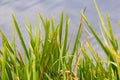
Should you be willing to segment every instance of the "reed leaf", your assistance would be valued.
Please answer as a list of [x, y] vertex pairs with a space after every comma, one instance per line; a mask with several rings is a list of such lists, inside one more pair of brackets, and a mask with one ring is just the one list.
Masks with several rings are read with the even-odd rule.
[[17, 32], [22, 46], [26, 56], [27, 56], [28, 60], [30, 60], [30, 57], [26, 46], [23, 38], [21, 33], [17, 22], [15, 18], [14, 14], [12, 14], [12, 17], [15, 28]]
[[62, 10], [61, 19], [60, 17], [60, 22], [59, 27], [60, 25], [59, 30], [59, 39], [61, 45], [62, 40], [62, 36], [63, 24], [64, 12]]

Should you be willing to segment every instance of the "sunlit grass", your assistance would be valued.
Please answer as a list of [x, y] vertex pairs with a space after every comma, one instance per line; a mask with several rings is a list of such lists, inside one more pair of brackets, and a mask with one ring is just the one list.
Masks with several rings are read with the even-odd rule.
[[[102, 41], [101, 40], [88, 20], [84, 14], [85, 10], [81, 12], [80, 26], [79, 26], [75, 41], [73, 45], [72, 50], [69, 50], [71, 42], [72, 42], [70, 38], [68, 37], [69, 27], [70, 21], [68, 15], [64, 16], [64, 12], [61, 13], [60, 22], [56, 25], [54, 18], [53, 17], [51, 21], [47, 16], [45, 20], [40, 13], [36, 19], [36, 26], [34, 26], [35, 30], [34, 32], [31, 25], [31, 23], [28, 23], [24, 24], [27, 32], [29, 36], [29, 46], [24, 42], [26, 42], [21, 31], [17, 21], [13, 13], [12, 16], [14, 26], [13, 31], [15, 31], [16, 31], [17, 35], [13, 32], [13, 37], [12, 35], [13, 40], [11, 44], [4, 34], [0, 29], [0, 33], [2, 40], [2, 48], [0, 51], [0, 80], [119, 80], [120, 78], [120, 62], [119, 45], [118, 41], [113, 33], [109, 15], [107, 13], [106, 15], [107, 25], [104, 21], [104, 20], [96, 3], [96, 0], [94, 0], [94, 3], [102, 26], [99, 28], [101, 29]], [[96, 40], [97, 41], [96, 45], [99, 45], [104, 54], [108, 57], [104, 60], [97, 55], [102, 53], [100, 52], [96, 52], [91, 43], [85, 31], [84, 30], [84, 24], [87, 24], [88, 29], [89, 29]], [[18, 36], [20, 43], [19, 45], [16, 42], [16, 38], [15, 36]], [[85, 39], [85, 41], [86, 45], [82, 44], [81, 37]], [[20, 51], [20, 50], [17, 46], [20, 46], [21, 44], [23, 51]], [[43, 29], [45, 33], [44, 34], [41, 27], [45, 28]], [[92, 58], [87, 54], [91, 54]], [[40, 26], [39, 24], [39, 20], [37, 19], [40, 19]], [[44, 35], [44, 38], [41, 36]], [[65, 16], [65, 21], [64, 19]]]

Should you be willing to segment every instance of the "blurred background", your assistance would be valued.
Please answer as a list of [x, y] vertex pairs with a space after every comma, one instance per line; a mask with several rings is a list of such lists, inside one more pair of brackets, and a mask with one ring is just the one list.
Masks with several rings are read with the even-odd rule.
[[[53, 0], [55, 1], [49, 0], [13, 0], [1, 0], [0, 3], [0, 28], [5, 34], [9, 40], [11, 40], [12, 32], [12, 26], [13, 26], [12, 22], [12, 18], [11, 16], [13, 12], [15, 15], [21, 30], [23, 34], [24, 39], [27, 40], [28, 40], [28, 34], [27, 34], [25, 29], [24, 24], [26, 21], [26, 19], [30, 19], [29, 20], [32, 24], [34, 30], [36, 18], [36, 15], [39, 13], [43, 15], [44, 17], [48, 16], [51, 19], [52, 16], [54, 16], [56, 22], [58, 22], [60, 18], [60, 15], [62, 10], [67, 14], [69, 15], [70, 21], [69, 34], [70, 36], [73, 32], [73, 39], [76, 39], [74, 38], [79, 26], [80, 18], [80, 14], [81, 10], [83, 10], [86, 6], [87, 8], [85, 14], [88, 19], [93, 26], [95, 30], [98, 34], [100, 36], [102, 36], [98, 33], [100, 32], [99, 28], [100, 24], [99, 23], [99, 19], [94, 5], [93, 0]], [[119, 37], [120, 36], [118, 26], [118, 20], [120, 20], [120, 1], [110, 0], [97, 0], [98, 5], [104, 18], [105, 18], [106, 13], [109, 13], [109, 15], [111, 19], [112, 27], [113, 25], [114, 34]], [[99, 47], [96, 47], [96, 43], [93, 37], [88, 34], [89, 38], [94, 46], [95, 44], [95, 50], [96, 48], [99, 52]], [[87, 31], [87, 27], [85, 27], [86, 32]], [[1, 36], [0, 39], [1, 41]], [[0, 45], [1, 47], [1, 42]], [[18, 42], [19, 44], [19, 41]]]

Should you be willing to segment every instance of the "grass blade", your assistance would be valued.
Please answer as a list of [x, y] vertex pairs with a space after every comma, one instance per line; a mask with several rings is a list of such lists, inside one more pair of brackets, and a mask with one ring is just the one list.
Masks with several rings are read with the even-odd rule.
[[62, 37], [63, 24], [64, 12], [62, 10], [61, 19], [60, 17], [60, 22], [59, 27], [60, 25], [59, 30], [59, 39], [61, 45]]
[[26, 46], [21, 33], [17, 22], [13, 13], [12, 16], [13, 22], [17, 32], [21, 43], [24, 51], [28, 59], [29, 61], [30, 59], [30, 57]]
[[63, 52], [63, 56], [66, 56], [67, 44], [68, 40], [67, 42], [68, 38], [68, 32], [69, 22], [70, 22], [68, 18], [68, 14], [66, 17], [66, 27], [65, 32], [64, 41]]

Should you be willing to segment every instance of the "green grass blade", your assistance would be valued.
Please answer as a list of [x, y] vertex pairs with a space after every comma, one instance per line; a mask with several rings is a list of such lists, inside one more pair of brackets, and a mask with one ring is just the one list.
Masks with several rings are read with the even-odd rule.
[[88, 27], [91, 31], [97, 41], [100, 45], [107, 55], [109, 55], [109, 52], [108, 51], [105, 47], [101, 40], [100, 40], [98, 36], [95, 32], [92, 26], [87, 19], [83, 13], [81, 13], [82, 16]]
[[6, 42], [7, 47], [13, 54], [14, 52], [11, 47], [6, 37], [2, 31], [0, 29], [0, 33], [2, 37], [2, 43]]
[[20, 58], [20, 62], [24, 65], [25, 65], [24, 62], [22, 58], [22, 52], [21, 54], [20, 50], [17, 50], [19, 58]]
[[[87, 63], [88, 60], [89, 62], [92, 66], [94, 66], [94, 64], [92, 60], [88, 55], [85, 47], [83, 46], [81, 46], [81, 49], [80, 49]], [[87, 65], [89, 65], [88, 63]]]
[[61, 19], [60, 17], [60, 22], [59, 27], [60, 25], [59, 30], [59, 39], [61, 45], [62, 37], [63, 24], [64, 12], [62, 10]]
[[48, 79], [49, 80], [54, 80], [46, 73], [44, 73], [45, 75]]
[[[112, 53], [107, 49], [109, 48], [106, 48], [98, 36], [95, 32], [92, 26], [86, 18], [82, 12], [82, 16], [88, 27], [92, 33], [99, 44], [107, 56], [108, 57], [110, 57], [110, 61], [111, 61], [115, 62], [113, 56], [109, 53]], [[113, 64], [112, 67], [116, 73], [117, 69], [116, 68]]]
[[0, 54], [3, 55], [3, 53], [0, 49]]
[[108, 28], [110, 36], [110, 39], [109, 39], [112, 45], [116, 52], [118, 51], [118, 44], [115, 38], [114, 39], [114, 34], [113, 33], [111, 24], [109, 15], [107, 13], [106, 18], [107, 16]]
[[43, 24], [44, 27], [46, 24], [42, 15], [40, 14], [39, 13], [40, 17], [40, 18]]
[[111, 37], [111, 40], [114, 40], [114, 34], [113, 36], [112, 26], [110, 20], [110, 18], [107, 12], [106, 16], [108, 25], [108, 29]]
[[98, 65], [101, 61], [100, 57], [99, 57], [92, 46], [92, 45], [89, 40], [85, 32], [82, 33], [84, 33], [84, 37], [85, 37], [88, 48], [91, 52], [92, 56], [93, 56], [97, 64], [98, 62]]
[[9, 80], [13, 80], [12, 71], [9, 67], [10, 66], [6, 65], [6, 71], [8, 75], [9, 79]]
[[[4, 34], [0, 29], [0, 33], [2, 37], [2, 42], [3, 44], [6, 43], [6, 48], [10, 50], [8, 51], [12, 52], [10, 53], [13, 54], [15, 55], [16, 53], [14, 52], [16, 51], [12, 49], [12, 47]], [[19, 59], [17, 57], [17, 61], [20, 63]], [[2, 53], [1, 52], [1, 54], [2, 54]]]
[[[80, 24], [76, 37], [74, 45], [72, 52], [72, 57], [70, 58], [70, 62], [69, 60], [70, 65], [72, 65], [73, 59], [74, 56], [77, 48], [78, 48], [79, 40], [81, 36], [82, 32], [81, 34], [82, 29], [83, 21], [82, 23], [82, 19], [81, 17]], [[85, 11], [85, 10], [84, 9], [84, 11]]]
[[115, 62], [120, 64], [120, 55], [118, 55], [118, 53], [113, 49], [109, 46], [107, 46], [108, 50], [112, 53], [111, 54], [115, 60]]
[[7, 76], [6, 71], [6, 62], [7, 64], [6, 57], [7, 57], [6, 50], [7, 52], [6, 47], [6, 43], [7, 42], [3, 43], [3, 47], [4, 51], [3, 54], [4, 52], [2, 59], [2, 73], [1, 77], [2, 75], [2, 80], [6, 80]]
[[67, 44], [68, 40], [67, 42], [68, 38], [68, 29], [70, 21], [69, 22], [68, 16], [67, 14], [66, 19], [66, 27], [65, 32], [64, 41], [63, 52], [63, 56], [66, 56]]
[[30, 57], [26, 46], [23, 38], [21, 33], [17, 22], [13, 13], [12, 16], [13, 22], [17, 32], [22, 46], [26, 56], [27, 56], [28, 60], [30, 60]]
[[55, 30], [55, 21], [53, 16], [52, 18], [52, 31], [54, 34]]
[[107, 30], [105, 25], [104, 20], [101, 14], [96, 2], [96, 0], [94, 0], [94, 4], [95, 6], [99, 17], [104, 30], [106, 35], [106, 37], [110, 37], [110, 36]]

